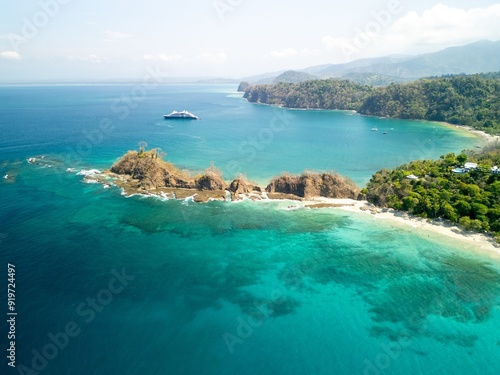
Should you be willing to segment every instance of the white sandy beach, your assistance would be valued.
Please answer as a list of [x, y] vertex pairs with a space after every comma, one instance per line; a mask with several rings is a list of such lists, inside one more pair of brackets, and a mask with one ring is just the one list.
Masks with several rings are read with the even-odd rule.
[[300, 205], [313, 208], [316, 207], [333, 207], [350, 212], [363, 213], [370, 215], [377, 219], [391, 221], [395, 224], [401, 224], [423, 232], [427, 231], [442, 236], [448, 237], [458, 241], [464, 244], [464, 248], [471, 248], [482, 253], [495, 258], [500, 258], [500, 247], [492, 236], [484, 235], [486, 234], [468, 232], [445, 220], [435, 220], [431, 221], [417, 217], [413, 217], [404, 212], [387, 209], [378, 208], [366, 201], [360, 201], [349, 199], [316, 198], [300, 202]]
[[438, 122], [439, 124], [443, 124], [447, 126], [452, 127], [458, 130], [463, 131], [472, 135], [480, 139], [481, 146], [485, 146], [489, 144], [498, 143], [500, 140], [500, 136], [496, 135], [492, 135], [480, 130], [478, 130], [470, 126], [462, 125], [456, 125], [444, 122]]
[[[442, 236], [448, 237], [461, 242], [467, 248], [471, 248], [492, 257], [500, 258], [500, 244], [497, 243], [494, 237], [486, 234], [468, 232], [454, 224], [446, 220], [428, 220], [412, 216], [404, 212], [391, 209], [382, 209], [371, 204], [367, 201], [358, 201], [350, 199], [339, 199], [323, 198], [321, 197], [310, 200], [301, 202], [306, 206], [330, 205], [346, 211], [359, 213], [363, 212], [381, 220], [387, 220], [413, 228], [417, 230], [426, 231]], [[495, 136], [473, 128], [468, 126], [459, 126], [447, 123], [441, 123], [467, 132], [481, 139], [481, 143], [483, 147], [494, 143], [500, 143], [500, 136]]]
[[474, 129], [473, 127], [460, 125], [461, 126], [459, 126], [453, 125], [458, 128], [462, 128], [476, 136], [480, 137], [484, 143], [488, 144], [489, 143], [495, 143], [499, 141], [500, 141], [500, 136], [496, 135], [492, 135], [480, 130]]

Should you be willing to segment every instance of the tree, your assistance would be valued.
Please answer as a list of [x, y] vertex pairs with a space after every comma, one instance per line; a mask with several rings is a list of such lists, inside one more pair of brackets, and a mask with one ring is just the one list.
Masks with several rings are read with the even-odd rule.
[[461, 216], [468, 216], [470, 213], [471, 209], [471, 205], [467, 202], [464, 200], [458, 200], [454, 205], [454, 207], [457, 213]]
[[460, 154], [456, 157], [457, 162], [461, 165], [464, 165], [466, 163], [467, 159], [468, 158], [466, 154], [462, 153]]

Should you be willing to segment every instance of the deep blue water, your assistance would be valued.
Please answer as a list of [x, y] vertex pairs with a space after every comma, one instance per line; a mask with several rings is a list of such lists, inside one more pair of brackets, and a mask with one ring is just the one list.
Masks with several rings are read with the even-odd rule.
[[[299, 173], [307, 169], [334, 171], [347, 175], [360, 185], [364, 185], [375, 171], [415, 159], [436, 158], [447, 152], [456, 152], [472, 146], [478, 141], [467, 133], [437, 124], [406, 121], [365, 117], [342, 111], [295, 111], [266, 106], [249, 104], [234, 90], [234, 86], [164, 85], [140, 95], [134, 86], [120, 85], [103, 86], [36, 86], [0, 87], [2, 115], [2, 152], [8, 153], [9, 157], [23, 159], [31, 155], [53, 153], [63, 157], [66, 164], [73, 165], [107, 167], [128, 149], [137, 149], [140, 142], [146, 142], [149, 147], [161, 147], [167, 154], [167, 158], [177, 165], [194, 170], [204, 170], [213, 161], [228, 180], [240, 173], [263, 184], [284, 171]], [[161, 115], [183, 107], [201, 117], [200, 121], [165, 121]], [[377, 126], [378, 132], [370, 131]]]
[[[472, 146], [478, 141], [455, 129], [436, 124], [362, 117], [348, 112], [316, 111], [292, 111], [246, 103], [232, 86], [165, 85], [136, 98], [133, 85], [94, 86], [0, 86], [0, 175], [5, 176], [0, 183], [0, 307], [6, 314], [7, 263], [16, 265], [16, 370], [7, 366], [8, 358], [2, 358], [2, 375], [33, 368], [41, 374], [498, 374], [500, 370], [500, 310], [500, 262], [450, 239], [377, 220], [366, 214], [353, 214], [334, 209], [310, 210], [286, 210], [290, 202], [211, 202], [207, 204], [121, 196], [118, 189], [83, 183], [83, 179], [65, 168], [105, 168], [127, 150], [146, 142], [167, 152], [167, 159], [186, 169], [202, 170], [214, 162], [228, 179], [240, 172], [261, 183], [282, 171], [300, 172], [305, 169], [336, 170], [363, 185], [374, 171], [416, 158], [433, 157]], [[183, 122], [163, 121], [162, 114], [186, 108], [201, 117], [201, 121]], [[0, 345], [5, 354], [8, 345], [6, 321], [1, 326]], [[26, 158], [43, 155], [38, 164], [27, 164]]]

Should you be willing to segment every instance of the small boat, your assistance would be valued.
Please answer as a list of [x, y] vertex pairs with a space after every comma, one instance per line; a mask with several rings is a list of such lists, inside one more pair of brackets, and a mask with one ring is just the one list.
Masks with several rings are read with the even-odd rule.
[[389, 134], [387, 133], [389, 132], [385, 131], [381, 134]]
[[27, 163], [34, 164], [36, 162], [36, 158], [32, 157], [30, 157], [27, 161], [29, 162]]
[[373, 131], [378, 131], [378, 128], [374, 127], [370, 130]]
[[199, 119], [199, 117], [185, 110], [181, 111], [174, 111], [167, 115], [164, 115], [164, 118], [167, 119]]

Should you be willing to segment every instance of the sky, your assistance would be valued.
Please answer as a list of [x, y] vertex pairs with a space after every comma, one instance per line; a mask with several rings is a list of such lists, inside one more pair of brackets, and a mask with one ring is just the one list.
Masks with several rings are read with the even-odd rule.
[[463, 1], [459, 0], [355, 0], [347, 1], [323, 0], [140, 0], [34, 0], [14, 1], [0, 0], [0, 82], [71, 81], [114, 79], [141, 79], [152, 69], [163, 77], [221, 77], [238, 79], [262, 73], [333, 63], [346, 63], [360, 58], [433, 52], [451, 46], [462, 45], [479, 40], [500, 40], [500, 2], [488, 0]]

